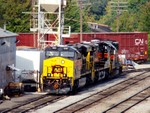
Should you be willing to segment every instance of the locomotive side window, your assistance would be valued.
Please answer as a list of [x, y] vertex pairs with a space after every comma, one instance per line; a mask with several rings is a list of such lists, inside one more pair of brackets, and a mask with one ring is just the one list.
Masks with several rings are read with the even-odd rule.
[[74, 59], [74, 60], [81, 59], [81, 54], [77, 52], [75, 52]]

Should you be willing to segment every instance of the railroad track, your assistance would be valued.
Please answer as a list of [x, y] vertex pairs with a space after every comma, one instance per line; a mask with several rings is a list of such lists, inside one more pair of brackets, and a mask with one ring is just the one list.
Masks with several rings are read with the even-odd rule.
[[[21, 104], [11, 107], [12, 108], [2, 109], [1, 108], [0, 113], [9, 113], [7, 112], [14, 113], [27, 112], [31, 110], [34, 110], [39, 109], [43, 106], [45, 106], [49, 104], [49, 105], [58, 101], [59, 100], [63, 99], [67, 97], [68, 97], [68, 95], [64, 96], [65, 95], [43, 95], [37, 98], [34, 98], [28, 101], [24, 102], [21, 103]], [[139, 74], [141, 75], [136, 76], [136, 78], [135, 77], [131, 78], [132, 80], [134, 79], [140, 79], [137, 77], [139, 77], [143, 74]], [[123, 83], [130, 80], [130, 79], [128, 80], [127, 80], [123, 82], [121, 83]], [[115, 84], [116, 88], [120, 83], [116, 85]], [[115, 86], [113, 86], [108, 89], [111, 89]], [[62, 111], [60, 110], [64, 110], [62, 109], [57, 111], [57, 112]], [[92, 97], [93, 95], [87, 98], [87, 99]], [[103, 93], [107, 91], [102, 91]], [[84, 99], [82, 100], [81, 101], [81, 102], [85, 100]], [[86, 88], [83, 88], [84, 91]], [[95, 94], [95, 97], [97, 94], [99, 93]], [[87, 106], [83, 106], [83, 108], [85, 107]], [[76, 102], [77, 104], [79, 103], [77, 102]], [[71, 104], [70, 108], [72, 106]], [[106, 82], [108, 82], [107, 80]], [[63, 108], [65, 109], [67, 108]], [[82, 108], [81, 109], [82, 111]], [[80, 112], [80, 109], [79, 110]]]
[[104, 113], [111, 112], [115, 112], [116, 113], [116, 111], [126, 112], [127, 111], [131, 108], [143, 101], [150, 97], [150, 87], [148, 87], [139, 92], [124, 100], [108, 109], [103, 112]]
[[[128, 79], [117, 84], [99, 92], [95, 94], [89, 96], [68, 106], [67, 106], [56, 111], [54, 112], [57, 113], [67, 113], [65, 112], [74, 113], [79, 113], [83, 112], [92, 107], [98, 104], [104, 105], [107, 99], [108, 103], [112, 98], [116, 98], [120, 93], [126, 90], [126, 91], [131, 89], [129, 88], [133, 88], [137, 86], [139, 86], [138, 87], [145, 82], [149, 83], [148, 82], [150, 79], [150, 73], [148, 72], [144, 72], [146, 73], [138, 74], [140, 75]], [[105, 113], [111, 111], [112, 111], [117, 108], [118, 109], [120, 110], [118, 113], [125, 111], [131, 108], [137, 104], [144, 100], [150, 96], [150, 88], [149, 90], [150, 85], [147, 86], [147, 87], [141, 90], [135, 94], [131, 95], [125, 99], [120, 99], [119, 102], [110, 104], [110, 106], [105, 105], [107, 106], [101, 110]], [[124, 108], [119, 109], [119, 107], [117, 106], [122, 106], [124, 102], [126, 104], [134, 100], [137, 100], [132, 104], [130, 104]], [[145, 94], [145, 96], [140, 96], [143, 94]], [[139, 99], [135, 99], [139, 97], [141, 98]]]
[[9, 113], [7, 112], [12, 113], [19, 113], [26, 112], [32, 109], [36, 109], [40, 107], [45, 106], [48, 104], [53, 103], [57, 101], [66, 97], [67, 96], [58, 95], [54, 96], [48, 95], [43, 95], [43, 96], [36, 98], [35, 98], [32, 100], [27, 102], [23, 102], [23, 103], [18, 105], [11, 108], [5, 109], [6, 110], [1, 110], [0, 113]]

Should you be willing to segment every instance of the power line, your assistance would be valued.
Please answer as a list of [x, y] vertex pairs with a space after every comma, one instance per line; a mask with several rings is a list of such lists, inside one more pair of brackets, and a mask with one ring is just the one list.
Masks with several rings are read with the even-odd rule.
[[83, 39], [82, 38], [82, 27], [83, 29], [82, 25], [83, 27], [82, 20], [83, 22], [82, 13], [82, 0], [79, 0], [80, 6], [80, 41], [81, 43]]
[[117, 12], [117, 26], [116, 24], [117, 28], [116, 26], [116, 31], [119, 32], [119, 17], [121, 13], [127, 11], [126, 8], [128, 7], [128, 3], [127, 0], [111, 0], [110, 5], [110, 6], [112, 9], [110, 10]]
[[[89, 0], [88, 1], [88, 3], [87, 0], [78, 0], [78, 2], [80, 9], [80, 42], [84, 41], [83, 40], [82, 34], [83, 30], [83, 16], [82, 12], [83, 6], [87, 5], [91, 5], [93, 4], [89, 2]], [[86, 3], [82, 3], [85, 1]], [[95, 3], [96, 3], [96, 2], [95, 1]]]

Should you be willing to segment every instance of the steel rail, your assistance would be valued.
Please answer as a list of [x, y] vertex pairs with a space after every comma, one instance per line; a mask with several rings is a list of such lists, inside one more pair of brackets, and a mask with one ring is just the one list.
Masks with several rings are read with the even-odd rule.
[[25, 103], [14, 107], [12, 108], [6, 109], [8, 110], [1, 111], [1, 113], [9, 113], [7, 112], [17, 113], [26, 112], [32, 109], [35, 109], [41, 106], [46, 105], [47, 105], [48, 102], [49, 104], [55, 102], [60, 99], [67, 97], [65, 96], [60, 96], [62, 95], [58, 96], [54, 96], [48, 95], [46, 97], [42, 96], [41, 98], [35, 99], [31, 101]]
[[[150, 92], [150, 86], [148, 87], [147, 87], [133, 95], [126, 99], [120, 102], [106, 110], [101, 113], [105, 113], [113, 109], [126, 102], [137, 96], [137, 97], [141, 94], [143, 94], [143, 92], [149, 90]], [[130, 106], [124, 110], [120, 112], [124, 112], [128, 110], [134, 106], [141, 102], [149, 97], [150, 97], [150, 94], [146, 95], [143, 95], [144, 98], [143, 98], [139, 101]]]
[[[142, 80], [146, 79], [146, 78], [150, 77], [148, 74], [146, 77], [142, 78], [137, 78], [139, 77], [148, 72], [144, 72], [144, 73], [138, 75], [134, 77], [128, 79], [124, 81], [120, 82], [119, 83], [108, 88], [96, 93], [85, 98], [80, 100], [81, 101], [78, 101], [69, 105], [54, 112], [54, 113], [58, 113], [70, 107], [71, 106], [73, 106], [79, 103], [80, 102], [87, 100], [92, 100], [88, 103], [85, 104], [87, 105], [83, 105], [83, 104], [77, 107], [80, 107], [78, 108], [76, 107], [75, 109], [77, 110], [73, 110], [73, 108], [71, 108], [73, 112], [76, 112], [81, 110], [82, 109], [83, 109], [88, 106], [92, 105], [92, 104], [97, 102], [108, 97], [109, 97], [114, 94], [125, 89], [126, 88], [130, 87], [130, 86], [135, 84]], [[101, 96], [100, 98], [95, 100], [89, 98], [93, 97], [94, 96]], [[123, 87], [121, 87], [120, 88], [121, 84], [126, 85]]]

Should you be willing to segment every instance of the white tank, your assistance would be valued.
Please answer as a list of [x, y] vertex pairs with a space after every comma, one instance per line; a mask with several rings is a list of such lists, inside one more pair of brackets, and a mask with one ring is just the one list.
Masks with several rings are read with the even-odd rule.
[[39, 81], [39, 75], [38, 71], [27, 70], [24, 70], [21, 72], [20, 79], [21, 82], [26, 82], [27, 84], [27, 82], [31, 83], [35, 82], [38, 83]]
[[59, 7], [60, 1], [62, 1], [62, 6], [66, 6], [66, 0], [40, 0], [40, 4], [42, 8], [43, 8], [48, 12], [56, 12], [56, 11]]
[[[16, 50], [16, 68], [19, 68], [21, 70], [29, 70], [36, 71], [40, 72], [40, 74], [42, 73], [43, 61], [45, 57], [45, 52], [43, 51], [39, 51], [35, 49], [27, 49], [29, 48], [25, 49]], [[16, 81], [18, 81], [17, 77], [19, 76], [21, 71], [16, 71]]]

